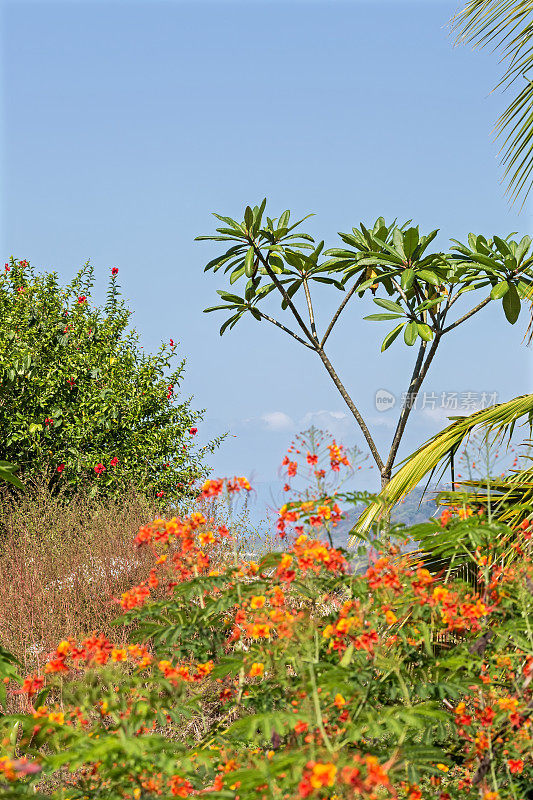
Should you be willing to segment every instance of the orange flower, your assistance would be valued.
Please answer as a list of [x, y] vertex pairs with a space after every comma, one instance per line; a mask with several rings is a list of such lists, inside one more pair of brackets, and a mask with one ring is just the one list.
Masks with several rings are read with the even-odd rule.
[[201, 545], [204, 546], [208, 544], [213, 544], [215, 541], [215, 537], [213, 531], [206, 531], [200, 533], [198, 538]]
[[214, 665], [213, 661], [209, 661], [204, 663], [199, 663], [197, 666], [197, 671], [200, 676], [204, 677], [208, 675], [212, 672]]
[[498, 705], [501, 710], [507, 710], [513, 712], [517, 709], [519, 702], [517, 698], [505, 697], [506, 698], [501, 698], [497, 700]]
[[453, 516], [453, 510], [448, 508], [445, 508], [442, 513], [439, 521], [441, 526], [441, 527], [445, 527]]
[[53, 723], [55, 723], [59, 725], [63, 725], [64, 723], [64, 716], [63, 712], [53, 712], [48, 715], [48, 720]]
[[439, 602], [447, 600], [450, 594], [449, 590], [441, 586], [437, 586], [433, 591], [432, 596], [435, 601]]
[[254, 623], [250, 628], [250, 635], [254, 638], [269, 638], [272, 626], [267, 623]]
[[320, 788], [324, 786], [328, 786], [330, 787], [334, 785], [337, 769], [335, 765], [331, 763], [322, 763], [318, 762], [312, 766], [312, 770], [310, 778], [310, 782], [313, 788]]
[[121, 662], [127, 660], [127, 653], [125, 649], [118, 649], [114, 648], [111, 652], [111, 660], [114, 662]]
[[134, 587], [121, 595], [120, 604], [124, 610], [130, 610], [136, 607], [143, 606], [150, 594], [149, 588], [145, 584], [141, 584], [138, 586]]
[[64, 640], [59, 643], [56, 649], [57, 656], [64, 656], [68, 654], [71, 648], [71, 644], [68, 640]]
[[30, 697], [42, 689], [44, 682], [44, 678], [40, 676], [34, 675], [36, 676], [31, 676], [24, 679], [22, 688], [22, 692], [27, 693]]
[[335, 695], [334, 704], [339, 709], [346, 705], [346, 701], [342, 695], [338, 693]]
[[266, 600], [266, 596], [260, 595], [262, 596], [254, 596], [251, 598], [251, 602], [250, 604], [252, 609], [256, 610], [262, 608], [265, 604]]
[[64, 658], [61, 657], [52, 659], [46, 664], [45, 669], [45, 673], [62, 672], [66, 672], [69, 670], [65, 664]]
[[178, 775], [175, 775], [170, 778], [169, 783], [169, 787], [172, 795], [184, 798], [188, 798], [193, 790], [192, 784], [189, 781]]
[[207, 499], [215, 497], [221, 493], [223, 489], [224, 481], [223, 479], [216, 479], [214, 480], [208, 480], [203, 484], [201, 492], [198, 499]]
[[254, 662], [251, 667], [249, 674], [250, 677], [262, 677], [264, 673], [264, 664], [259, 662]]
[[268, 599], [271, 606], [277, 607], [281, 607], [285, 602], [285, 596], [283, 592], [279, 586], [275, 586], [273, 592], [272, 596]]
[[279, 568], [280, 571], [288, 569], [291, 565], [293, 561], [293, 557], [289, 554], [285, 553], [282, 556], [280, 563]]

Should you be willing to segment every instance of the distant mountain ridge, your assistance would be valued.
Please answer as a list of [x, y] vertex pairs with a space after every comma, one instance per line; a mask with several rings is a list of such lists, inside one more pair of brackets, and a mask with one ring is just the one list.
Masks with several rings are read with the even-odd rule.
[[[400, 523], [406, 526], [416, 525], [428, 521], [436, 512], [438, 507], [435, 500], [435, 495], [445, 487], [435, 487], [426, 489], [417, 488], [406, 497], [404, 501], [394, 508], [391, 515], [392, 522], [396, 524]], [[343, 518], [331, 532], [334, 546], [348, 548], [351, 532], [358, 518], [364, 509], [362, 505], [343, 512]]]

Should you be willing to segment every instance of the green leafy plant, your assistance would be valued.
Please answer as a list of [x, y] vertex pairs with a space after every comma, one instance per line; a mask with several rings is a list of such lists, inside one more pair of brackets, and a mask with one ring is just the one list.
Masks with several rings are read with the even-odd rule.
[[[5, 460], [18, 464], [22, 480], [48, 472], [52, 484], [104, 493], [118, 491], [127, 484], [168, 499], [188, 494], [190, 484], [205, 472], [204, 456], [216, 443], [197, 449], [192, 444], [200, 415], [191, 409], [189, 402], [175, 399], [183, 373], [184, 361], [176, 363], [176, 345], [162, 345], [155, 354], [144, 353], [134, 330], [129, 329], [130, 313], [119, 296], [118, 269], [112, 269], [106, 305], [101, 308], [91, 303], [90, 296], [94, 280], [93, 268], [87, 263], [67, 286], [61, 285], [55, 272], [37, 274], [26, 261], [11, 259], [0, 276], [0, 440]], [[1, 471], [8, 481], [21, 487], [11, 468], [4, 463]]]
[[0, 461], [0, 479], [15, 486], [20, 489], [24, 489], [22, 482], [18, 479], [14, 473], [17, 469], [17, 467], [5, 461]]
[[[140, 529], [135, 544], [154, 552], [154, 566], [145, 580], [122, 595], [123, 618], [117, 622], [130, 632], [129, 644], [118, 644], [104, 636], [66, 637], [49, 657], [42, 673], [26, 676], [22, 685], [10, 675], [6, 691], [30, 706], [0, 718], [0, 790], [14, 798], [34, 796], [33, 791], [57, 798], [148, 800], [158, 797], [204, 797], [213, 800], [302, 800], [347, 800], [355, 796], [370, 800], [463, 800], [477, 796], [486, 800], [514, 800], [525, 796], [532, 779], [533, 663], [531, 529], [508, 534], [521, 537], [523, 560], [503, 568], [502, 536], [485, 518], [473, 515], [440, 524], [440, 556], [450, 558], [460, 545], [476, 575], [476, 588], [454, 575], [450, 581], [387, 544], [371, 558], [364, 574], [354, 574], [346, 554], [311, 536], [312, 522], [287, 551], [269, 553], [256, 562], [246, 560], [235, 548], [235, 557], [213, 569], [219, 548], [225, 546], [229, 532], [197, 510], [187, 517], [156, 521]], [[224, 491], [223, 480], [210, 480], [202, 487], [201, 508]], [[410, 533], [400, 528], [392, 533], [402, 537]]]

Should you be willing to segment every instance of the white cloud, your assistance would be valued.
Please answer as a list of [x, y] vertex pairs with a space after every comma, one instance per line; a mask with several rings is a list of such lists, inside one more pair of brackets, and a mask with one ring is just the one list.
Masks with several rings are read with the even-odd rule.
[[291, 417], [281, 411], [274, 411], [265, 413], [261, 417], [261, 419], [268, 429], [272, 431], [279, 431], [294, 430], [295, 424]]
[[[321, 430], [327, 431], [335, 437], [347, 443], [360, 435], [359, 429], [351, 414], [338, 410], [319, 409], [315, 411], [308, 411], [301, 417], [295, 420], [285, 412], [278, 410], [266, 412], [259, 417], [252, 417], [242, 420], [242, 424], [247, 427], [259, 424], [269, 432], [288, 432], [295, 434], [303, 431], [313, 426]], [[368, 420], [372, 426], [376, 425], [387, 428], [395, 427], [397, 421], [384, 414], [372, 417]]]
[[308, 427], [311, 425], [315, 425], [321, 427], [326, 427], [334, 422], [338, 424], [348, 419], [348, 415], [344, 412], [326, 410], [322, 409], [317, 411], [309, 411], [302, 417], [299, 423], [304, 427]]
[[421, 410], [422, 415], [431, 420], [436, 422], [440, 425], [450, 425], [453, 420], [448, 419], [451, 417], [465, 416], [481, 409], [481, 404], [468, 410], [457, 409], [453, 410], [441, 407], [431, 408], [425, 408]]

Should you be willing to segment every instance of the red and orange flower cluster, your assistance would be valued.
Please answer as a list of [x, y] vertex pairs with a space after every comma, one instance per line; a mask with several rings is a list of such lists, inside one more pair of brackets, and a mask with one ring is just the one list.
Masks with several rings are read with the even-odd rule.
[[[354, 766], [346, 765], [339, 770], [333, 762], [308, 761], [303, 776], [298, 787], [299, 797], [306, 798], [320, 792], [320, 796], [324, 797], [321, 790], [336, 787], [348, 787], [353, 796], [360, 796], [377, 797], [376, 790], [380, 788], [387, 791], [388, 796], [397, 797], [396, 792], [392, 786], [386, 769], [375, 756], [370, 755], [362, 756], [356, 755], [353, 760]], [[385, 797], [381, 793], [379, 797]]]
[[209, 500], [221, 494], [225, 487], [229, 494], [235, 493], [243, 490], [248, 492], [251, 491], [251, 486], [245, 477], [239, 477], [235, 476], [234, 478], [208, 479], [203, 485], [197, 500]]
[[342, 512], [337, 503], [332, 498], [322, 498], [317, 500], [302, 501], [284, 505], [279, 509], [277, 525], [278, 536], [283, 539], [287, 534], [287, 524], [293, 524], [295, 535], [301, 535], [304, 531], [304, 523], [316, 528], [321, 528], [327, 525], [335, 526], [342, 520]]

